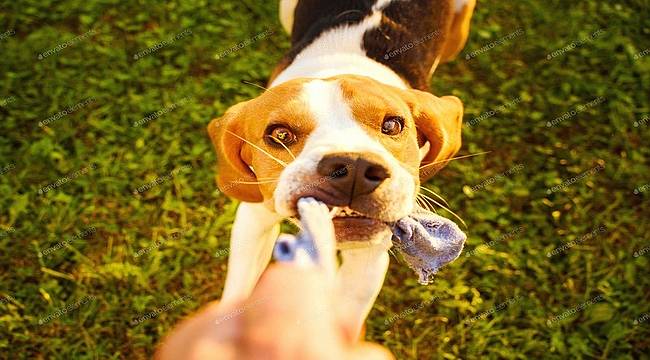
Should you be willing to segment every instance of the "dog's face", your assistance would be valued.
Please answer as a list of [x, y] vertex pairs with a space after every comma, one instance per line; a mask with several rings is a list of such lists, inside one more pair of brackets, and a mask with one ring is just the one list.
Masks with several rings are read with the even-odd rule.
[[[463, 104], [455, 97], [439, 98], [423, 91], [399, 89], [362, 76], [343, 75], [327, 79], [296, 79], [270, 89], [255, 99], [234, 105], [222, 118], [213, 120], [207, 128], [218, 153], [218, 184], [222, 192], [243, 201], [262, 202], [279, 214], [287, 217], [296, 216], [296, 202], [303, 197], [313, 197], [341, 210], [334, 219], [337, 238], [349, 241], [367, 241], [383, 236], [389, 229], [386, 223], [396, 221], [412, 212], [420, 181], [429, 178], [459, 150]], [[421, 165], [431, 164], [420, 170]]]

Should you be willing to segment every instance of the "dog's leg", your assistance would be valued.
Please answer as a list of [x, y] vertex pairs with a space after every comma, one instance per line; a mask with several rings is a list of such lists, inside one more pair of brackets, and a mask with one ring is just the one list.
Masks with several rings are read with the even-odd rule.
[[366, 248], [341, 250], [342, 264], [338, 271], [340, 305], [342, 308], [342, 315], [354, 321], [351, 325], [355, 335], [360, 333], [365, 320], [373, 305], [381, 289], [389, 263], [389, 257], [386, 245], [382, 244]]
[[275, 241], [279, 235], [281, 217], [259, 203], [248, 203], [244, 202], [239, 205], [232, 230], [226, 280], [221, 303], [231, 303], [243, 299], [249, 296], [263, 271], [269, 263]]

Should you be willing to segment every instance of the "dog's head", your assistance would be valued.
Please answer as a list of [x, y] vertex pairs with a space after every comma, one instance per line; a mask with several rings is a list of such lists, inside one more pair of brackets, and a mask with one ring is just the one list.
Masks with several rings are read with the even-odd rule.
[[447, 96], [440, 98], [426, 92], [396, 88], [365, 77], [346, 75], [323, 79], [296, 79], [271, 88], [258, 97], [231, 107], [222, 118], [213, 120], [207, 128], [218, 154], [217, 182], [222, 192], [243, 201], [263, 203], [285, 217], [295, 216], [297, 200], [303, 197], [314, 197], [333, 207], [343, 208], [334, 219], [337, 238], [349, 241], [366, 241], [388, 231], [387, 222], [393, 222], [412, 213], [420, 182], [429, 178], [457, 152], [461, 143], [462, 102], [455, 97]]

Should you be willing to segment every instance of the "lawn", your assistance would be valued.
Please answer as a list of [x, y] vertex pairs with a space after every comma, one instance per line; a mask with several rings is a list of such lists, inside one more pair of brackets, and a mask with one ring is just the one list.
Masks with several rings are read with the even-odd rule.
[[[219, 193], [214, 183], [215, 157], [206, 130], [207, 123], [231, 105], [259, 94], [263, 90], [240, 81], [263, 84], [290, 44], [278, 21], [276, 1], [119, 1], [0, 1], [0, 359], [137, 359], [150, 357], [158, 340], [180, 319], [220, 295], [226, 270], [228, 239], [236, 203]], [[433, 93], [458, 95], [465, 104], [464, 142], [460, 155], [489, 152], [453, 162], [426, 185], [444, 196], [467, 224], [468, 245], [459, 259], [439, 273], [434, 284], [422, 287], [402, 261], [394, 257], [385, 285], [367, 323], [367, 338], [387, 346], [400, 359], [647, 359], [650, 352], [650, 225], [650, 0], [596, 1], [535, 0], [479, 1], [468, 46], [455, 62], [441, 66], [430, 83]]]

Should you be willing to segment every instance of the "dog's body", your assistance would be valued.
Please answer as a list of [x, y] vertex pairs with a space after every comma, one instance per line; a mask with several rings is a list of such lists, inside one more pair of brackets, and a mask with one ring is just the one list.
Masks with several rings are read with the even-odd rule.
[[292, 48], [276, 69], [277, 76], [270, 85], [276, 85], [293, 78], [304, 77], [325, 78], [341, 74], [354, 74], [367, 76], [393, 86], [427, 90], [430, 77], [439, 63], [452, 59], [463, 47], [468, 29], [458, 25], [468, 23], [474, 4], [474, 0], [332, 0], [328, 1], [314, 0], [283, 0], [280, 9], [280, 17], [285, 30], [291, 34]]
[[[213, 121], [208, 128], [218, 154], [219, 165], [218, 182], [223, 192], [241, 200], [233, 228], [227, 278], [222, 301], [231, 302], [248, 296], [268, 262], [283, 219], [296, 216], [296, 204], [299, 198], [314, 197], [333, 207], [343, 208], [333, 220], [341, 251], [340, 293], [348, 313], [355, 314], [360, 328], [381, 288], [388, 265], [391, 233], [387, 225], [411, 213], [421, 180], [429, 178], [459, 150], [462, 103], [455, 97], [438, 98], [426, 92], [429, 78], [438, 64], [454, 57], [464, 45], [475, 0], [282, 0], [280, 6], [281, 23], [291, 35], [293, 47], [275, 70], [267, 91], [257, 98], [234, 106], [220, 119]], [[428, 171], [420, 171], [421, 164]]]

